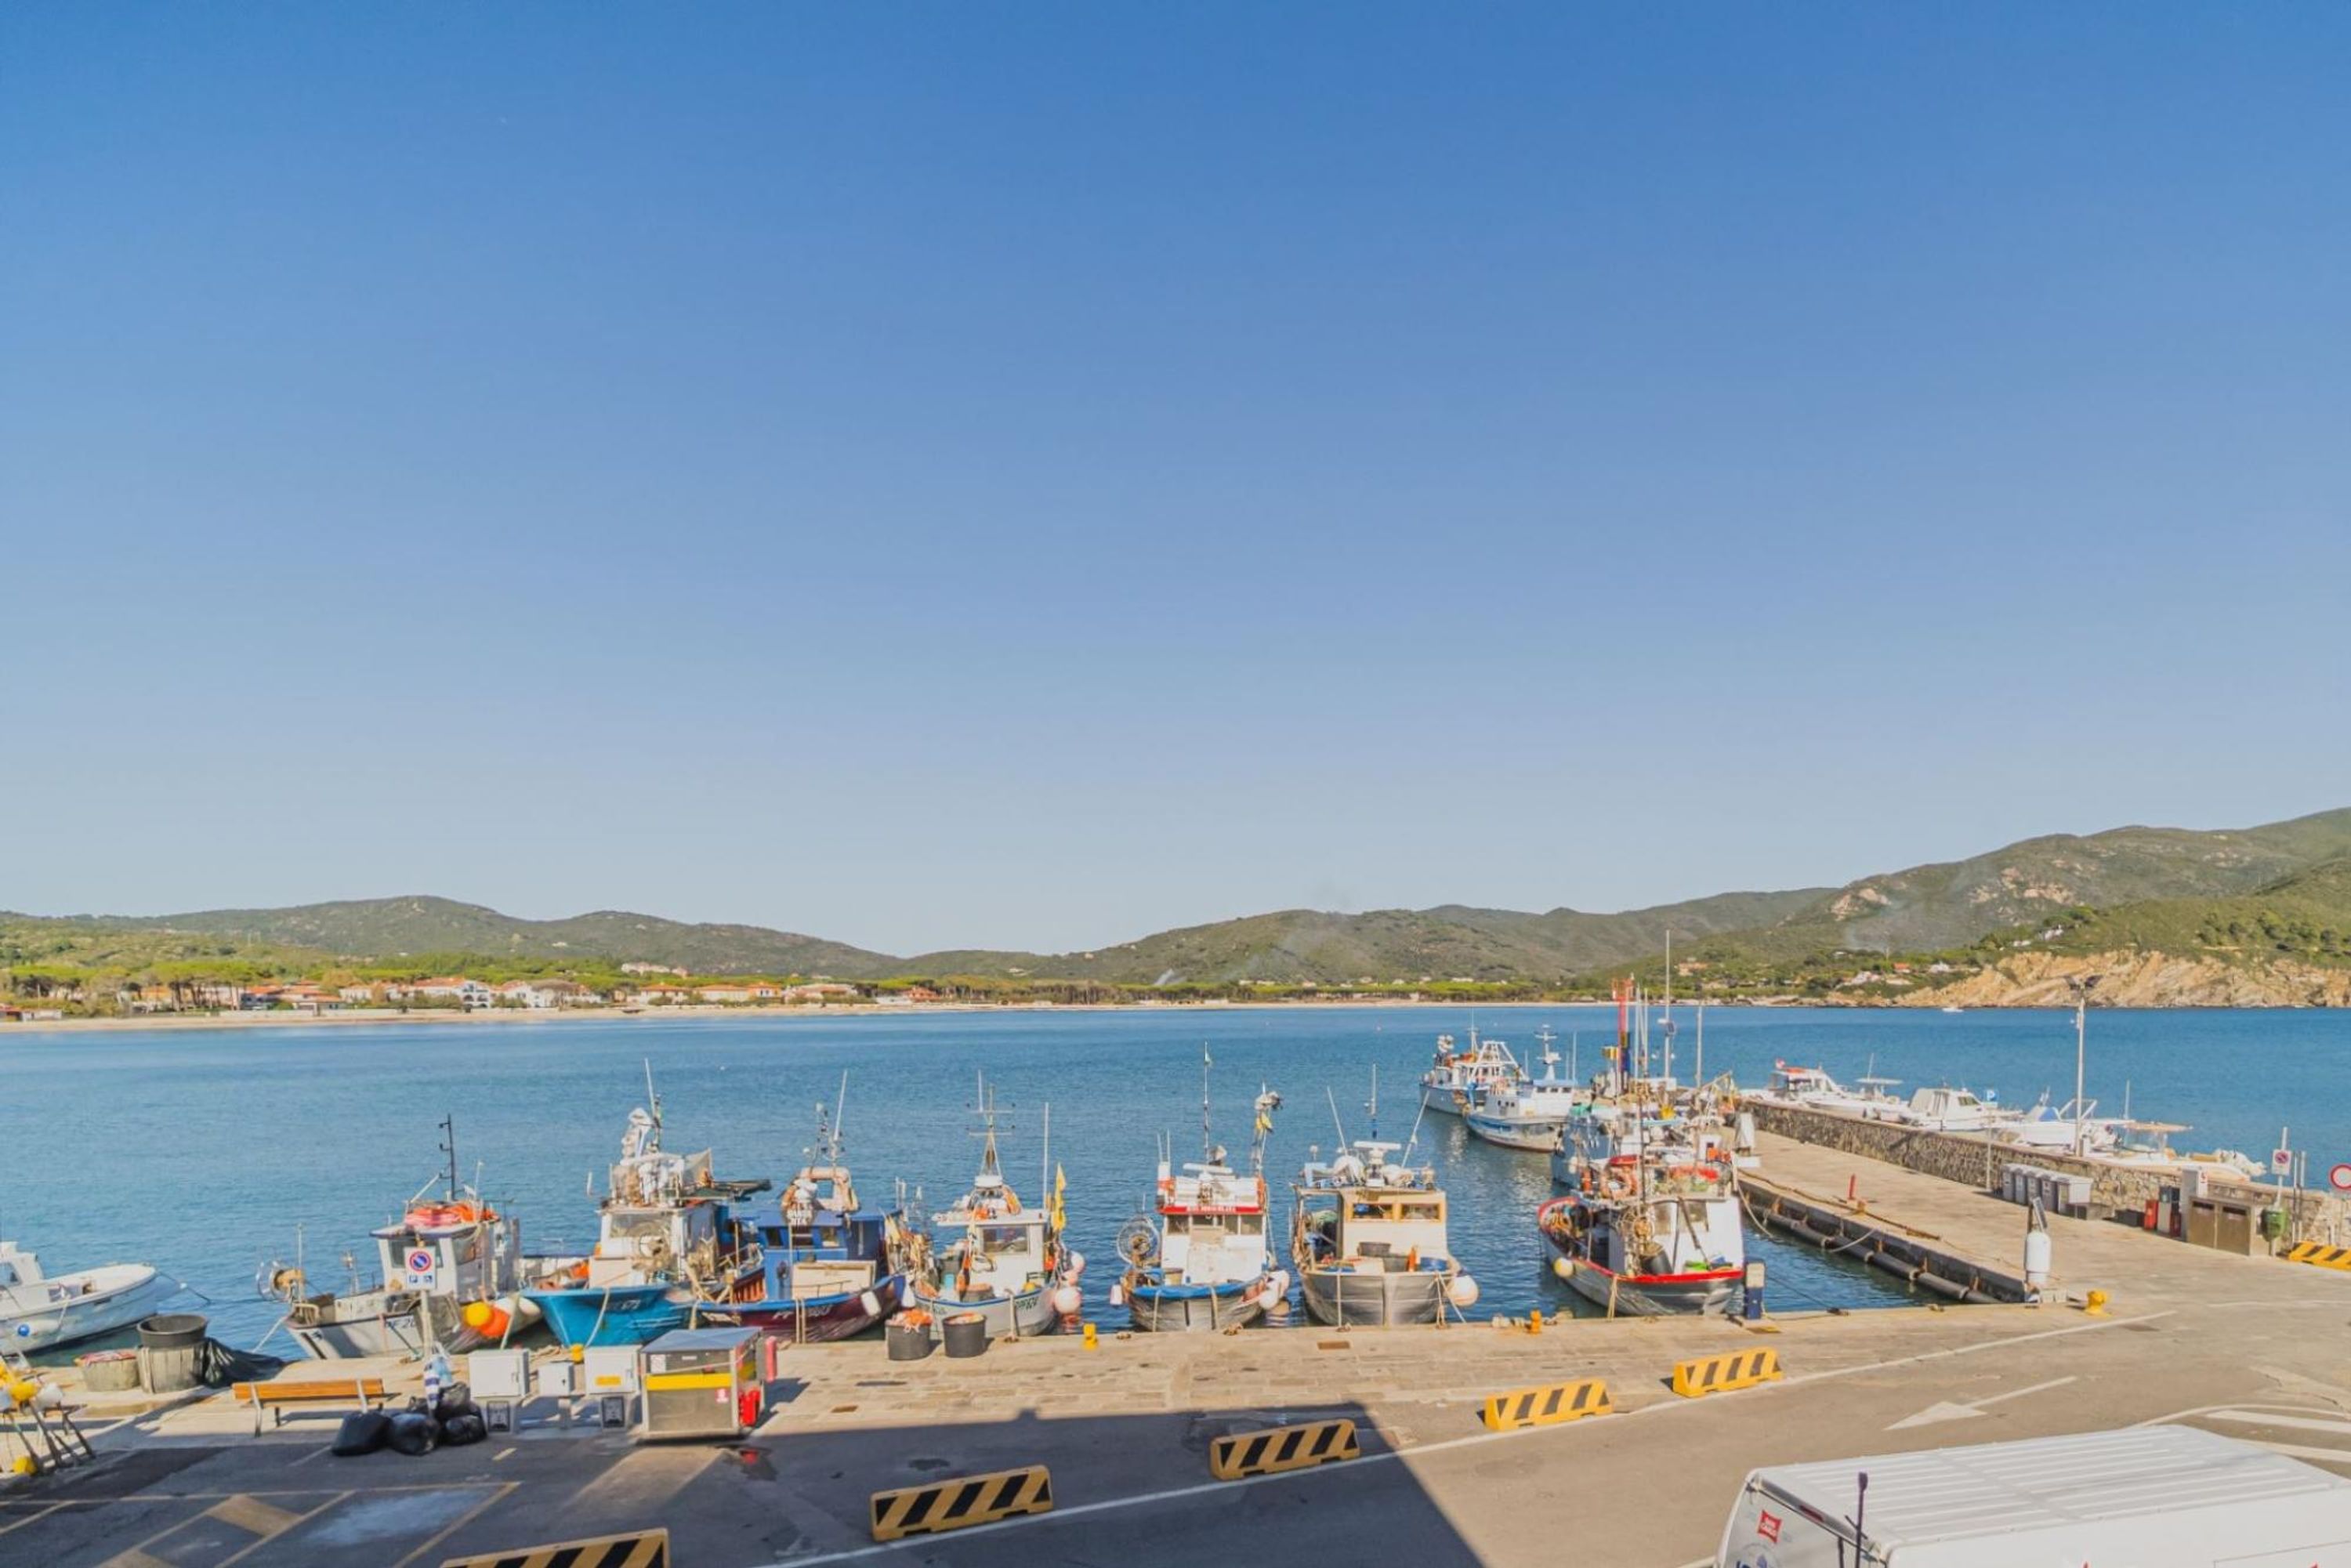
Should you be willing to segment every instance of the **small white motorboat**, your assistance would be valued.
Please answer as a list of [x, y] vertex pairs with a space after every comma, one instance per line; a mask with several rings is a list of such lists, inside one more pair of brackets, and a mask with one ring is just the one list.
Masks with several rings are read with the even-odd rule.
[[0, 1239], [0, 1344], [14, 1354], [41, 1351], [92, 1338], [133, 1326], [182, 1290], [182, 1284], [146, 1264], [115, 1263], [55, 1276], [45, 1274], [36, 1254]]

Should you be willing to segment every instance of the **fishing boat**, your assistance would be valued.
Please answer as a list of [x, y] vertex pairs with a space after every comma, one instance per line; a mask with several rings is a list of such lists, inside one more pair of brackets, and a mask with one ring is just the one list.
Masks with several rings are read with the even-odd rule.
[[343, 1290], [312, 1291], [298, 1239], [293, 1265], [272, 1261], [256, 1279], [258, 1293], [285, 1303], [284, 1326], [307, 1356], [325, 1360], [381, 1356], [418, 1356], [434, 1347], [454, 1354], [497, 1343], [508, 1333], [537, 1322], [540, 1312], [519, 1292], [525, 1271], [518, 1223], [460, 1180], [453, 1117], [440, 1124], [447, 1167], [409, 1198], [395, 1219], [369, 1232], [377, 1254], [372, 1273], [346, 1253], [347, 1282]]
[[934, 1237], [917, 1248], [909, 1290], [914, 1307], [930, 1315], [933, 1335], [944, 1338], [946, 1319], [977, 1313], [988, 1337], [1023, 1337], [1050, 1333], [1082, 1304], [1076, 1281], [1083, 1261], [1062, 1247], [1066, 1184], [1055, 1171], [1051, 1197], [1043, 1207], [1025, 1207], [1001, 1171], [998, 1145], [998, 1112], [991, 1092], [981, 1080], [975, 1109], [981, 1122], [982, 1160], [970, 1189], [933, 1219]]
[[[1479, 1289], [1449, 1252], [1447, 1198], [1432, 1166], [1412, 1167], [1408, 1154], [1417, 1136], [1403, 1145], [1377, 1140], [1376, 1075], [1370, 1107], [1372, 1138], [1349, 1143], [1341, 1124], [1339, 1153], [1328, 1165], [1310, 1159], [1295, 1184], [1290, 1255], [1308, 1312], [1316, 1322], [1340, 1327], [1371, 1327], [1439, 1322], [1447, 1303], [1464, 1312], [1477, 1301]], [[1402, 1162], [1390, 1157], [1405, 1150]]]
[[845, 1157], [841, 1132], [847, 1082], [844, 1073], [841, 1096], [831, 1112], [819, 1104], [817, 1141], [808, 1152], [812, 1161], [794, 1175], [773, 1205], [735, 1217], [737, 1235], [747, 1234], [758, 1244], [758, 1270], [737, 1281], [727, 1302], [703, 1314], [709, 1321], [751, 1326], [804, 1343], [849, 1338], [881, 1322], [898, 1309], [904, 1293], [912, 1239], [903, 1203], [886, 1210], [865, 1207], [860, 1203]]
[[1553, 1036], [1547, 1028], [1541, 1033], [1543, 1074], [1541, 1078], [1520, 1078], [1464, 1094], [1459, 1111], [1465, 1124], [1475, 1136], [1502, 1147], [1536, 1152], [1549, 1151], [1557, 1144], [1564, 1125], [1579, 1105], [1590, 1103], [1590, 1092], [1581, 1085], [1557, 1078], [1556, 1066], [1562, 1059], [1552, 1047]]
[[1573, 1166], [1574, 1191], [1544, 1204], [1536, 1216], [1538, 1229], [1557, 1253], [1553, 1270], [1581, 1295], [1611, 1312], [1707, 1312], [1727, 1307], [1739, 1290], [1746, 1258], [1731, 1151], [1718, 1122], [1656, 1116], [1635, 1103], [1612, 1117], [1583, 1116], [1571, 1124], [1570, 1137], [1578, 1151]]
[[1421, 1077], [1421, 1109], [1445, 1114], [1459, 1114], [1465, 1098], [1486, 1088], [1516, 1082], [1526, 1075], [1504, 1041], [1490, 1039], [1481, 1040], [1473, 1022], [1469, 1030], [1468, 1049], [1457, 1051], [1455, 1037], [1448, 1033], [1437, 1036], [1432, 1065]]
[[618, 1162], [609, 1168], [606, 1194], [599, 1204], [599, 1237], [591, 1255], [542, 1270], [525, 1290], [525, 1298], [545, 1314], [549, 1329], [560, 1344], [578, 1346], [644, 1343], [674, 1328], [695, 1326], [713, 1306], [723, 1306], [760, 1273], [758, 1249], [737, 1235], [730, 1221], [731, 1207], [770, 1186], [767, 1180], [721, 1181], [713, 1176], [709, 1151], [684, 1156], [662, 1149], [662, 1108], [648, 1079], [650, 1108], [631, 1111]]
[[40, 1352], [103, 1335], [135, 1324], [184, 1288], [146, 1263], [114, 1263], [52, 1276], [45, 1272], [36, 1254], [13, 1241], [0, 1239], [0, 1349], [11, 1354]]
[[1202, 1114], [1203, 1161], [1172, 1169], [1172, 1147], [1163, 1139], [1152, 1217], [1137, 1215], [1121, 1232], [1117, 1243], [1127, 1268], [1112, 1294], [1112, 1304], [1127, 1306], [1134, 1328], [1146, 1331], [1216, 1331], [1255, 1322], [1278, 1304], [1286, 1312], [1287, 1273], [1274, 1268], [1267, 1234], [1267, 1186], [1262, 1174], [1265, 1144], [1281, 1096], [1262, 1085], [1255, 1102], [1249, 1174], [1243, 1177], [1229, 1167], [1224, 1148], [1212, 1143], [1206, 1060], [1204, 1053]]

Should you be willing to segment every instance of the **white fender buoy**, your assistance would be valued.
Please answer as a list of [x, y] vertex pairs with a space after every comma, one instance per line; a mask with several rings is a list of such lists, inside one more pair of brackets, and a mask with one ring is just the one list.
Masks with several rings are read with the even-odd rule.
[[1575, 1270], [1575, 1264], [1572, 1259], [1562, 1256], [1554, 1259], [1552, 1263], [1552, 1270], [1555, 1276], [1563, 1281], [1572, 1280]]
[[1079, 1280], [1084, 1273], [1086, 1267], [1086, 1260], [1082, 1253], [1073, 1249], [1069, 1252], [1067, 1266], [1064, 1271], [1064, 1278], [1071, 1281]]
[[1275, 1299], [1286, 1298], [1291, 1283], [1290, 1278], [1287, 1270], [1277, 1269], [1270, 1273], [1267, 1281], [1267, 1292]]
[[1475, 1304], [1479, 1297], [1479, 1288], [1475, 1279], [1465, 1273], [1456, 1276], [1448, 1287], [1448, 1298], [1455, 1306], [1465, 1311]]
[[862, 1293], [860, 1300], [861, 1309], [870, 1317], [880, 1317], [882, 1311], [881, 1301], [873, 1291], [869, 1290]]
[[1124, 1306], [1126, 1300], [1126, 1293], [1123, 1285], [1114, 1283], [1110, 1289], [1108, 1300], [1111, 1306], [1114, 1308]]
[[1079, 1312], [1082, 1306], [1082, 1293], [1076, 1286], [1064, 1283], [1052, 1292], [1050, 1300], [1055, 1311], [1064, 1316], [1072, 1316]]

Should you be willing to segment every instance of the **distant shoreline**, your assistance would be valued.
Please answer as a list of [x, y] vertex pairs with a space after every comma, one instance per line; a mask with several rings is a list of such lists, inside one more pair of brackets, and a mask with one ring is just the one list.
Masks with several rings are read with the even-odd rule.
[[[625, 1011], [615, 1009], [359, 1009], [317, 1014], [270, 1012], [74, 1018], [0, 1023], [0, 1040], [20, 1035], [102, 1033], [143, 1030], [219, 1030], [417, 1024], [448, 1027], [480, 1024], [519, 1025], [590, 1021], [636, 1023], [721, 1019], [797, 1019], [986, 1014], [1204, 1012], [1294, 1010], [1398, 1009], [1507, 1010], [1614, 1008], [1613, 1000], [1600, 998], [1574, 1000], [1457, 1001], [1364, 999], [1339, 1001], [1277, 1000], [1216, 1002], [1024, 1004], [933, 1003], [907, 1006], [857, 1004], [811, 1006], [687, 1005]], [[1712, 1008], [1768, 1009], [1821, 1008], [1900, 1010], [1885, 1003], [1794, 998], [1707, 999]], [[2063, 1010], [2060, 1003], [1970, 1005], [1964, 1012]], [[2101, 1010], [2241, 1010], [2231, 1007], [2155, 1008], [2122, 1006]], [[1677, 1007], [1694, 1010], [1697, 998], [1677, 998]], [[2245, 1010], [2267, 1010], [2275, 1004], [2257, 1004]]]

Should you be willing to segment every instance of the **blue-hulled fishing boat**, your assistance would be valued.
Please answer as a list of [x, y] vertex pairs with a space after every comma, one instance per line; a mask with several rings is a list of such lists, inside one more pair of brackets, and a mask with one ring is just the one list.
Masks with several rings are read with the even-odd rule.
[[736, 1283], [731, 1301], [705, 1314], [806, 1343], [847, 1338], [874, 1326], [897, 1310], [904, 1294], [912, 1234], [902, 1203], [887, 1210], [863, 1207], [857, 1197], [843, 1152], [840, 1125], [847, 1081], [844, 1073], [841, 1094], [830, 1117], [820, 1103], [817, 1143], [808, 1152], [812, 1162], [792, 1177], [775, 1204], [736, 1213], [737, 1232], [757, 1239], [759, 1268]]
[[619, 1161], [610, 1170], [607, 1194], [600, 1204], [598, 1241], [591, 1256], [565, 1262], [525, 1290], [526, 1298], [540, 1310], [557, 1343], [571, 1346], [644, 1343], [671, 1329], [698, 1323], [713, 1305], [726, 1303], [746, 1279], [757, 1281], [759, 1267], [756, 1248], [747, 1250], [730, 1220], [729, 1207], [769, 1187], [768, 1181], [722, 1182], [713, 1178], [709, 1151], [684, 1156], [662, 1150], [660, 1101], [649, 1089], [651, 1107], [632, 1110]]

